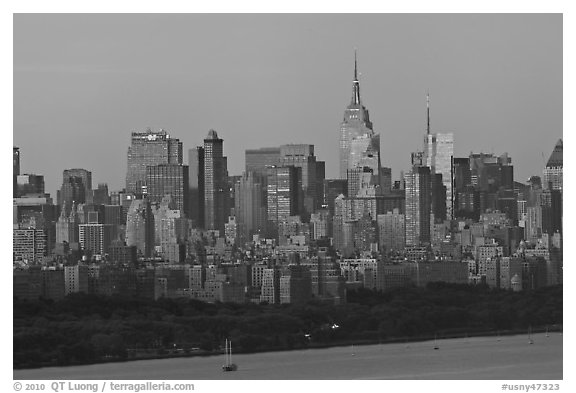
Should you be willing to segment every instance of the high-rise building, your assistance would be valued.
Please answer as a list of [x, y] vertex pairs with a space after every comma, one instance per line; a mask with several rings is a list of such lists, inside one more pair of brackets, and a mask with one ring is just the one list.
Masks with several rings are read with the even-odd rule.
[[252, 172], [260, 176], [265, 177], [267, 176], [267, 168], [273, 166], [277, 166], [281, 156], [281, 147], [264, 147], [257, 149], [249, 149], [245, 151], [245, 168], [246, 172]]
[[312, 296], [312, 282], [310, 269], [306, 266], [298, 264], [291, 264], [285, 268], [281, 275], [279, 282], [280, 303], [285, 304], [304, 304], [310, 300]]
[[189, 210], [188, 198], [189, 186], [188, 166], [179, 164], [160, 164], [162, 165], [150, 166], [147, 167], [146, 183], [147, 183], [147, 196], [151, 203], [160, 203], [165, 195], [170, 195], [176, 209], [181, 210], [188, 218]]
[[223, 156], [223, 140], [219, 138], [216, 131], [210, 130], [204, 141], [204, 184], [205, 216], [205, 228], [211, 230], [219, 230], [222, 235], [224, 232], [224, 225], [227, 220], [229, 213], [229, 208], [228, 204], [229, 192], [227, 178], [227, 172], [226, 157]]
[[35, 228], [25, 228], [21, 229], [13, 229], [13, 260], [22, 260], [31, 264], [40, 262], [43, 257], [47, 255], [49, 246], [46, 231]]
[[[79, 222], [77, 210], [77, 206], [74, 202], [70, 209], [67, 209], [64, 205], [61, 210], [61, 214], [56, 224], [56, 243], [61, 243], [65, 242], [70, 243], [78, 243], [79, 240], [78, 229]], [[69, 214], [65, 213], [69, 210]]]
[[237, 224], [238, 235], [240, 244], [251, 240], [253, 234], [262, 233], [266, 227], [266, 205], [264, 195], [264, 183], [261, 178], [253, 172], [245, 172], [241, 178], [235, 185], [235, 212]]
[[312, 214], [319, 205], [320, 192], [317, 188], [318, 181], [324, 180], [315, 178], [319, 174], [318, 163], [314, 154], [314, 145], [296, 144], [290, 144], [280, 146], [280, 153], [279, 166], [292, 166], [301, 168], [302, 177], [303, 207], [307, 213]]
[[45, 184], [43, 175], [27, 174], [17, 176], [17, 191], [15, 195], [19, 196], [34, 195], [43, 195], [45, 192]]
[[205, 200], [204, 189], [204, 147], [198, 146], [193, 149], [189, 149], [189, 158], [188, 162], [189, 166], [189, 217], [195, 226], [200, 228], [204, 228], [204, 204]]
[[76, 168], [72, 169], [68, 169], [63, 171], [63, 180], [65, 183], [68, 178], [77, 177], [81, 179], [84, 186], [85, 195], [91, 195], [92, 187], [92, 173], [85, 169]]
[[331, 215], [333, 216], [335, 212], [334, 209], [334, 202], [335, 198], [341, 194], [347, 196], [347, 179], [326, 179], [324, 182], [324, 198], [323, 205], [327, 207]]
[[543, 188], [548, 189], [558, 190], [562, 191], [563, 177], [563, 140], [559, 139], [555, 146], [553, 151], [550, 156], [543, 171]]
[[85, 189], [81, 178], [77, 177], [70, 177], [63, 183], [61, 189], [57, 193], [58, 205], [66, 208], [71, 207], [73, 203], [81, 204], [86, 203]]
[[260, 302], [267, 302], [270, 304], [276, 304], [280, 302], [280, 277], [281, 273], [278, 267], [274, 267], [270, 268], [267, 268], [263, 270], [262, 284], [261, 289]]
[[454, 144], [454, 137], [453, 133], [430, 133], [430, 117], [429, 96], [427, 96], [427, 128], [424, 143], [424, 166], [431, 168], [431, 174], [441, 174], [443, 183], [446, 190], [446, 217], [450, 220], [453, 216], [453, 193], [454, 171], [453, 166]]
[[132, 132], [131, 137], [131, 145], [128, 149], [127, 159], [126, 192], [137, 194], [142, 194], [145, 189], [146, 183], [146, 167], [164, 164], [183, 164], [183, 158], [182, 143], [177, 139], [170, 136], [166, 131], [162, 130], [155, 132], [148, 129], [144, 132]]
[[127, 213], [126, 234], [126, 244], [129, 246], [136, 246], [139, 253], [146, 257], [150, 257], [152, 254], [155, 242], [154, 219], [152, 210], [148, 199], [144, 198], [145, 199], [137, 199], [133, 200]]
[[398, 251], [403, 251], [405, 246], [405, 215], [400, 213], [399, 209], [394, 209], [393, 211], [389, 211], [385, 214], [380, 214], [377, 216], [377, 220], [379, 232], [379, 244], [381, 252]]
[[20, 175], [20, 151], [18, 147], [13, 147], [13, 196], [14, 198], [18, 197], [17, 190], [17, 176]]
[[350, 155], [353, 139], [363, 135], [373, 135], [372, 124], [369, 118], [369, 111], [362, 105], [360, 97], [360, 89], [357, 70], [356, 54], [355, 56], [355, 62], [352, 98], [351, 102], [346, 109], [344, 113], [344, 119], [340, 126], [340, 179], [347, 179], [347, 171], [350, 167]]
[[110, 198], [108, 189], [108, 185], [105, 183], [99, 183], [97, 189], [93, 190], [93, 194], [92, 201], [95, 204], [109, 205], [110, 203]]
[[405, 229], [406, 233], [405, 240], [407, 246], [417, 246], [426, 244], [430, 242], [430, 226], [431, 204], [431, 185], [430, 168], [423, 166], [414, 166], [412, 170], [405, 174]]
[[102, 255], [107, 253], [112, 240], [113, 229], [112, 225], [96, 223], [89, 223], [87, 224], [82, 224], [78, 226], [79, 242], [83, 251], [90, 251], [94, 255]]
[[267, 195], [267, 220], [277, 225], [280, 222], [286, 220], [290, 216], [299, 215], [301, 210], [300, 202], [301, 188], [301, 168], [291, 166], [287, 167], [274, 167], [268, 168]]

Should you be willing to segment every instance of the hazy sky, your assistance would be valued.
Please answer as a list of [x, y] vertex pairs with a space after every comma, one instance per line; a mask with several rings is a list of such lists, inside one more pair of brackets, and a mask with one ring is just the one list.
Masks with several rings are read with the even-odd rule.
[[209, 129], [214, 128], [223, 140], [231, 174], [242, 174], [245, 149], [292, 143], [314, 143], [318, 159], [326, 161], [326, 177], [337, 177], [339, 126], [352, 92], [354, 47], [358, 49], [362, 102], [369, 110], [375, 131], [381, 134], [382, 164], [392, 167], [394, 179], [409, 166], [411, 152], [422, 148], [426, 122], [426, 90], [430, 91], [432, 132], [454, 132], [456, 157], [475, 152], [510, 153], [515, 167], [515, 180], [524, 182], [531, 174], [539, 175], [558, 138], [562, 138], [562, 14], [203, 14], [15, 14], [14, 21], [14, 145], [21, 148], [21, 172], [43, 174], [50, 194], [61, 186], [63, 168], [84, 168], [92, 171], [93, 185], [106, 181], [112, 191], [124, 188], [130, 132], [163, 128], [183, 142], [187, 164], [187, 150], [201, 144]]

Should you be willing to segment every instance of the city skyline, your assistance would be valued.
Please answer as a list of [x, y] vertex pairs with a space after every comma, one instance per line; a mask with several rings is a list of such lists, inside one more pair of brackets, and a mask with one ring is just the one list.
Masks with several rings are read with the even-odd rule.
[[[45, 175], [46, 189], [54, 199], [64, 169], [83, 168], [93, 172], [94, 184], [107, 182], [111, 191], [123, 188], [130, 133], [162, 128], [183, 142], [184, 152], [200, 145], [208, 130], [214, 128], [224, 140], [231, 175], [240, 175], [244, 167], [244, 150], [293, 143], [314, 144], [318, 159], [326, 162], [326, 178], [338, 178], [339, 127], [343, 108], [349, 103], [354, 67], [354, 48], [358, 50], [358, 69], [363, 103], [370, 110], [375, 132], [381, 135], [382, 166], [392, 167], [393, 181], [410, 168], [410, 152], [421, 149], [426, 130], [426, 91], [430, 92], [431, 132], [453, 132], [455, 157], [466, 157], [470, 152], [509, 153], [515, 168], [515, 181], [525, 182], [529, 175], [541, 175], [548, 155], [562, 134], [562, 15], [470, 15], [305, 15], [14, 15], [14, 145], [20, 147], [22, 172]], [[215, 21], [220, 29], [198, 42], [195, 34]], [[347, 35], [340, 22], [345, 20], [359, 26], [355, 34]], [[182, 52], [180, 39], [196, 44], [193, 55]], [[288, 36], [287, 29], [295, 21], [304, 28]], [[105, 32], [92, 29], [101, 24], [108, 26]], [[234, 38], [225, 34], [232, 28], [237, 33]], [[265, 37], [257, 33], [264, 29], [271, 33]], [[393, 40], [387, 29], [397, 32]], [[59, 148], [67, 152], [54, 157]], [[160, 46], [169, 39], [174, 45]]]

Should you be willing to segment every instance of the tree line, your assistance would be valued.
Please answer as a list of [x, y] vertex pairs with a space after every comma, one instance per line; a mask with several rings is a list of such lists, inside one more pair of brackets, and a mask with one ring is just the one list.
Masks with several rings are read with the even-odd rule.
[[384, 292], [361, 289], [349, 291], [347, 304], [338, 306], [312, 301], [304, 305], [205, 303], [197, 300], [164, 298], [153, 300], [115, 296], [99, 296], [80, 293], [72, 294], [59, 301], [44, 299], [33, 301], [14, 299], [13, 318], [14, 368], [83, 364], [150, 357], [221, 353], [224, 339], [232, 339], [236, 353], [307, 348], [353, 343], [368, 343], [426, 339], [434, 336], [445, 337], [512, 331], [526, 332], [529, 326], [553, 328], [562, 324], [562, 286], [546, 287], [531, 291], [516, 292], [492, 289], [481, 285], [431, 283], [426, 288], [410, 287]]

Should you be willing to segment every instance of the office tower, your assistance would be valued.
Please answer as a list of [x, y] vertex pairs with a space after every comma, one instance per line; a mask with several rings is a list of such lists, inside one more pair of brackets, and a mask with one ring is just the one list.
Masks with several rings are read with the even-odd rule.
[[164, 164], [182, 164], [183, 160], [182, 143], [177, 139], [170, 136], [167, 132], [162, 129], [156, 132], [147, 129], [145, 132], [132, 132], [131, 137], [131, 145], [128, 149], [127, 160], [126, 191], [138, 195], [144, 192], [146, 184], [146, 167]]
[[[78, 203], [92, 203], [92, 175], [90, 171], [83, 169], [77, 168], [72, 169], [67, 169], [63, 171], [63, 184], [72, 183], [76, 183], [78, 187], [80, 185], [84, 188], [80, 195], [84, 194], [83, 195], [83, 201]], [[69, 202], [71, 200], [66, 200]]]
[[112, 240], [113, 229], [112, 225], [91, 222], [86, 224], [80, 224], [78, 227], [79, 242], [81, 247], [85, 252], [89, 251], [93, 255], [102, 255], [107, 253]]
[[276, 225], [280, 222], [288, 219], [288, 217], [300, 214], [301, 178], [301, 168], [291, 167], [272, 167], [268, 168], [267, 187], [267, 219]]
[[222, 235], [225, 223], [229, 214], [228, 203], [228, 196], [226, 157], [223, 156], [223, 141], [214, 130], [210, 130], [207, 136], [204, 140], [204, 170], [205, 182], [204, 186], [205, 204], [205, 228], [211, 230], [219, 230]]
[[415, 166], [411, 171], [405, 174], [405, 227], [406, 236], [405, 237], [406, 245], [411, 246], [418, 246], [426, 244], [430, 242], [430, 226], [431, 204], [431, 180], [429, 167]]
[[394, 209], [393, 211], [389, 211], [385, 214], [378, 214], [377, 219], [379, 234], [379, 246], [382, 253], [403, 251], [405, 247], [405, 215], [400, 213], [399, 209]]
[[[104, 205], [104, 219], [103, 223], [106, 224], [111, 225], [113, 229], [112, 232], [112, 240], [117, 240], [121, 229], [120, 227], [125, 224], [125, 215], [121, 206], [117, 205]], [[124, 228], [122, 232], [126, 229]]]
[[186, 234], [188, 227], [186, 218], [184, 218], [181, 210], [167, 210], [162, 215], [156, 214], [155, 217], [155, 229], [158, 240], [156, 244], [160, 246], [162, 256], [167, 260], [181, 262], [186, 257], [182, 255], [181, 249], [185, 246]]
[[109, 205], [110, 203], [110, 198], [107, 184], [105, 183], [99, 183], [97, 189], [93, 190], [93, 192], [92, 203], [97, 204], [105, 205]]
[[17, 176], [20, 175], [20, 151], [18, 147], [13, 147], [13, 196], [14, 198], [18, 197], [17, 190]]
[[308, 214], [313, 213], [317, 207], [320, 192], [317, 188], [317, 181], [316, 176], [318, 172], [318, 164], [314, 152], [314, 145], [296, 144], [290, 144], [280, 146], [280, 157], [278, 166], [293, 166], [301, 169], [302, 177], [302, 187], [304, 203], [303, 207]]
[[424, 143], [424, 161], [423, 165], [431, 168], [431, 174], [441, 174], [443, 183], [446, 189], [446, 216], [449, 220], [453, 218], [453, 184], [454, 178], [453, 167], [454, 143], [454, 137], [453, 133], [431, 133], [430, 124], [430, 116], [429, 95], [427, 95], [427, 128]]
[[352, 99], [344, 113], [344, 119], [340, 126], [340, 179], [347, 179], [347, 171], [350, 167], [349, 162], [350, 152], [352, 144], [352, 140], [357, 137], [364, 135], [373, 135], [372, 124], [369, 119], [369, 111], [362, 105], [360, 97], [360, 89], [357, 70], [356, 53], [355, 55], [354, 79], [353, 84]]
[[543, 176], [542, 180], [543, 184], [543, 188], [548, 189], [558, 190], [562, 191], [563, 179], [563, 140], [559, 139], [552, 152], [549, 158], [543, 171]]
[[542, 227], [542, 232], [551, 235], [557, 232], [562, 233], [562, 191], [559, 189], [549, 188], [542, 191], [540, 205], [541, 203]]
[[142, 199], [137, 199], [133, 200], [127, 213], [126, 234], [126, 244], [129, 246], [136, 246], [139, 253], [140, 254], [145, 257], [151, 257], [153, 251], [155, 238], [154, 227], [154, 218], [150, 203], [146, 198]]
[[198, 146], [192, 149], [189, 149], [189, 158], [188, 162], [189, 166], [189, 217], [195, 226], [200, 228], [204, 228], [204, 205], [205, 199], [204, 192], [204, 149], [202, 146]]
[[238, 235], [240, 244], [250, 241], [253, 234], [263, 233], [266, 227], [266, 205], [264, 195], [264, 180], [253, 172], [245, 172], [241, 178], [235, 185], [235, 212], [238, 229]]
[[316, 203], [315, 210], [322, 209], [324, 202], [324, 191], [325, 169], [325, 161], [317, 161], [316, 164]]
[[390, 194], [390, 193], [392, 189], [392, 172], [391, 168], [387, 167], [381, 167], [380, 170], [380, 184], [383, 194]]
[[29, 195], [39, 195], [43, 196], [45, 192], [45, 184], [43, 175], [27, 174], [19, 175], [16, 177], [17, 181], [17, 191], [15, 195], [19, 197]]
[[514, 190], [513, 166], [511, 164], [511, 159], [506, 152], [498, 157], [491, 154], [478, 153], [469, 155], [471, 178], [471, 182], [474, 189], [478, 194], [477, 197], [479, 205], [474, 208], [481, 213], [489, 209], [494, 210], [499, 209], [498, 202], [499, 197], [505, 196]]
[[443, 180], [442, 174], [436, 173], [431, 175], [431, 212], [433, 215], [435, 221], [430, 224], [437, 223], [441, 223], [449, 217], [447, 217], [446, 194], [447, 190], [445, 184]]
[[323, 206], [326, 206], [333, 217], [334, 213], [334, 201], [336, 197], [341, 194], [348, 196], [347, 190], [348, 188], [346, 179], [326, 179], [324, 182], [324, 199]]
[[146, 175], [147, 193], [148, 198], [152, 204], [160, 203], [162, 199], [166, 195], [170, 195], [175, 205], [175, 208], [184, 212], [185, 216], [188, 217], [189, 210], [188, 199], [189, 186], [188, 179], [188, 166], [179, 164], [162, 164], [154, 166], [148, 166]]
[[310, 225], [311, 239], [318, 240], [326, 238], [331, 237], [331, 227], [330, 223], [331, 221], [331, 217], [327, 209], [321, 209], [316, 212], [312, 214], [310, 220]]
[[281, 149], [278, 147], [263, 147], [265, 148], [253, 149], [249, 149], [245, 151], [245, 172], [252, 172], [260, 176], [267, 177], [267, 167], [277, 166], [281, 156]]
[[[453, 158], [453, 165], [454, 181], [453, 190], [453, 217], [459, 217], [459, 211], [464, 210], [466, 206], [465, 199], [466, 201], [466, 195], [467, 190], [473, 193], [473, 190], [471, 182], [470, 162], [468, 157], [463, 158]], [[469, 210], [473, 212], [473, 207]]]
[[67, 208], [71, 207], [73, 203], [80, 204], [86, 203], [85, 187], [80, 177], [70, 177], [65, 179], [60, 190], [58, 190], [57, 195], [58, 201], [58, 205], [63, 208]]

